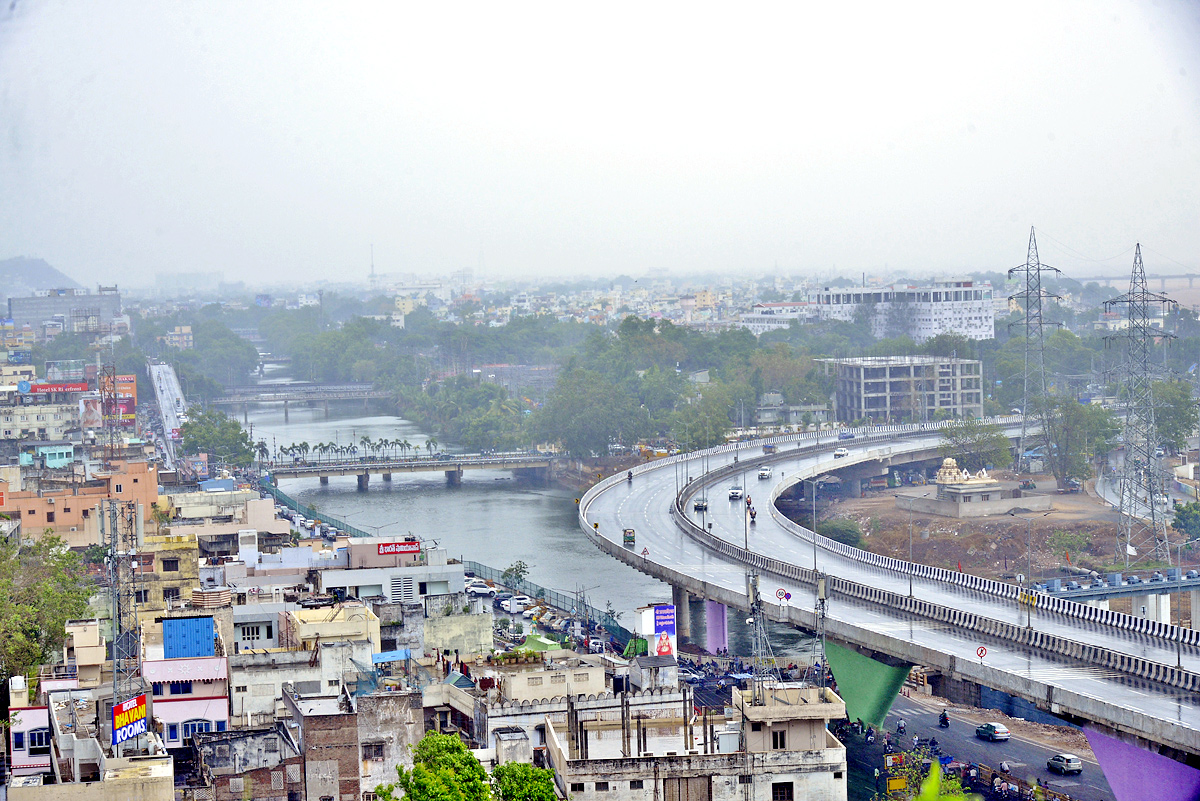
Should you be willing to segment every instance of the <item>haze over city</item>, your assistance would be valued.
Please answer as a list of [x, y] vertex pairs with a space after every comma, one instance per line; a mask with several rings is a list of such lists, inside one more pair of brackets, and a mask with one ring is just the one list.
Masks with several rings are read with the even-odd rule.
[[703, 273], [951, 274], [1008, 268], [1021, 260], [1030, 225], [1038, 225], [1043, 260], [1079, 275], [1126, 273], [1138, 239], [1153, 272], [1190, 272], [1196, 267], [1196, 188], [1200, 181], [1196, 7], [1181, 3], [1082, 3], [794, 8], [781, 4], [734, 12], [689, 6], [623, 7], [258, 4], [243, 6], [18, 2], [0, 11], [0, 173], [8, 200], [0, 214], [0, 256], [37, 256], [82, 281], [145, 285], [164, 272], [213, 270], [250, 282], [307, 281], [367, 273], [372, 243], [378, 271], [436, 274], [466, 268], [486, 277], [580, 277]]

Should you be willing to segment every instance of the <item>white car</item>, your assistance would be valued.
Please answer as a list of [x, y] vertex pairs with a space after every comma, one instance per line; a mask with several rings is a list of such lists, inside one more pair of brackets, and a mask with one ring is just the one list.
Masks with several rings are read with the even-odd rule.
[[764, 466], [759, 469], [758, 474], [758, 479], [770, 479], [772, 475], [772, 468], [769, 466]]
[[505, 612], [514, 613], [521, 612], [528, 606], [533, 603], [533, 599], [525, 595], [516, 595], [501, 602], [501, 607]]
[[743, 489], [739, 486], [731, 486], [728, 491], [728, 498], [731, 500], [737, 500], [743, 498]]
[[494, 587], [489, 585], [482, 581], [472, 581], [465, 584], [465, 592], [470, 595], [475, 596], [489, 596], [494, 597], [497, 591]]
[[842, 458], [847, 457], [849, 453], [847, 449], [843, 447], [839, 447], [833, 451], [833, 458]]

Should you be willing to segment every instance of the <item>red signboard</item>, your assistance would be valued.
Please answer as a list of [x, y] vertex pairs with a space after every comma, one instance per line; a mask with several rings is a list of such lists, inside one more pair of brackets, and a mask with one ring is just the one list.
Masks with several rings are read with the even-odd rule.
[[420, 552], [420, 542], [391, 542], [389, 543], [380, 543], [378, 546], [378, 555], [384, 555], [411, 554], [416, 554]]
[[87, 383], [76, 383], [56, 383], [30, 384], [30, 392], [33, 394], [57, 392], [86, 392], [89, 388]]
[[136, 737], [147, 732], [147, 697], [145, 693], [119, 704], [114, 705], [112, 709], [112, 741], [114, 745]]

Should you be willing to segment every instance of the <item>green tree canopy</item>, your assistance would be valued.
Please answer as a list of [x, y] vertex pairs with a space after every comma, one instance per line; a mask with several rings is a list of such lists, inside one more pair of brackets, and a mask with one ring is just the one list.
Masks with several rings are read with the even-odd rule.
[[1006, 468], [1012, 461], [1010, 441], [1001, 426], [973, 418], [965, 418], [942, 429], [943, 441], [938, 450], [945, 457], [954, 458], [960, 468], [975, 472], [989, 464], [998, 469]]
[[1109, 411], [1097, 405], [1082, 404], [1071, 397], [1053, 397], [1046, 402], [1044, 413], [1040, 415], [1044, 426], [1040, 439], [1045, 444], [1044, 452], [1046, 463], [1060, 485], [1068, 479], [1084, 480], [1092, 475], [1091, 462], [1092, 454], [1108, 449], [1118, 430], [1116, 422]]
[[492, 794], [486, 771], [456, 735], [431, 732], [426, 734], [413, 750], [413, 768], [409, 771], [397, 765], [398, 781], [394, 784], [377, 786], [375, 792], [380, 801], [398, 801], [403, 798], [409, 801], [492, 801]]
[[493, 793], [497, 801], [556, 801], [553, 770], [537, 768], [528, 763], [509, 762], [498, 766], [492, 772], [491, 782]]
[[1152, 388], [1155, 404], [1155, 421], [1160, 443], [1165, 447], [1177, 452], [1186, 449], [1186, 441], [1195, 431], [1200, 421], [1200, 410], [1192, 392], [1191, 384], [1181, 381], [1155, 382]]
[[0, 539], [0, 669], [5, 677], [25, 673], [50, 658], [53, 652], [61, 648], [66, 636], [66, 621], [85, 615], [90, 591], [80, 556], [70, 551], [59, 538], [48, 536], [30, 545]]
[[208, 409], [196, 413], [182, 426], [182, 444], [185, 452], [193, 454], [207, 453], [221, 461], [241, 467], [247, 467], [253, 462], [255, 447], [249, 435], [236, 420], [215, 409]]

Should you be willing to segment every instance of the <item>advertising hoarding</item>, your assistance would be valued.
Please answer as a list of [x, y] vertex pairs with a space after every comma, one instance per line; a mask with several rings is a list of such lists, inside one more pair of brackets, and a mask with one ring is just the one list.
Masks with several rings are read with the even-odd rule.
[[141, 694], [122, 703], [114, 705], [112, 711], [112, 741], [114, 745], [127, 741], [147, 732], [147, 694]]
[[45, 362], [45, 374], [48, 381], [53, 383], [64, 382], [82, 382], [86, 380], [85, 360], [56, 360]]
[[420, 542], [388, 542], [388, 543], [378, 543], [378, 555], [418, 554], [420, 551]]
[[103, 427], [103, 412], [101, 399], [95, 395], [79, 398], [80, 420], [80, 426], [84, 429], [99, 429]]
[[668, 656], [677, 656], [676, 609], [674, 605], [657, 605], [640, 609], [642, 616], [640, 634], [648, 641], [648, 650], [651, 655]]
[[85, 392], [89, 390], [89, 385], [85, 382], [67, 382], [65, 383], [51, 383], [31, 384], [30, 391], [33, 394], [40, 394], [60, 392]]

